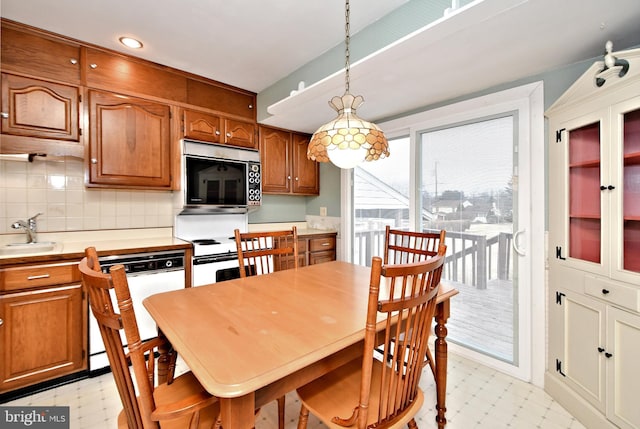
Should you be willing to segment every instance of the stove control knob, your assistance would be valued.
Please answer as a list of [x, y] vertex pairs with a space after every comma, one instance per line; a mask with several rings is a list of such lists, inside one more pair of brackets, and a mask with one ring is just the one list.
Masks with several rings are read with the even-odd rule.
[[173, 265], [173, 261], [171, 260], [167, 260], [165, 263], [165, 267], [167, 268], [171, 268]]

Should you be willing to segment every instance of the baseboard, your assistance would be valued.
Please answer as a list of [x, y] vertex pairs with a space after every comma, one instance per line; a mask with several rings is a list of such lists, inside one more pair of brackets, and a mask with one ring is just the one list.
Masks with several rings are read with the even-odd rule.
[[547, 372], [545, 375], [545, 385], [544, 390], [558, 403], [588, 429], [601, 429], [608, 428], [615, 429], [619, 427], [606, 419], [605, 415], [595, 408], [554, 376]]

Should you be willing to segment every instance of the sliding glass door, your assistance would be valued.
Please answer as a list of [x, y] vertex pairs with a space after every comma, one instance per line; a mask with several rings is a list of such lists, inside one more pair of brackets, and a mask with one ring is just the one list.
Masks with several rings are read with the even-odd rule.
[[454, 284], [460, 293], [451, 303], [452, 310], [449, 325], [449, 339], [464, 346], [517, 366], [518, 356], [518, 287], [513, 246], [513, 233], [517, 228], [517, 191], [512, 184], [518, 179], [514, 173], [517, 169], [516, 159], [513, 155], [517, 145], [514, 139], [514, 116], [492, 118], [424, 131], [419, 134], [418, 141], [421, 157], [421, 204], [426, 215], [422, 220], [422, 230], [447, 230], [447, 248], [446, 279]]

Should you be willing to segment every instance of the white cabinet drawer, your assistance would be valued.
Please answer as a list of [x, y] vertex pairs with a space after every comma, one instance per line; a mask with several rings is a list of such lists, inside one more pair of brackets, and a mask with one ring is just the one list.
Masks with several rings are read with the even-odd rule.
[[585, 292], [590, 295], [599, 298], [615, 305], [635, 311], [640, 313], [640, 288], [629, 286], [592, 276], [585, 276]]

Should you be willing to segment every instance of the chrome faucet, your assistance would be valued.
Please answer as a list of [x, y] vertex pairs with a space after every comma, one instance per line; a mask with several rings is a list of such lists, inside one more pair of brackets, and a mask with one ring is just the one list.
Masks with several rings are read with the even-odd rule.
[[37, 239], [37, 227], [36, 218], [43, 213], [38, 213], [27, 220], [28, 221], [20, 220], [15, 222], [10, 226], [14, 229], [23, 229], [27, 236], [27, 243], [35, 243]]

